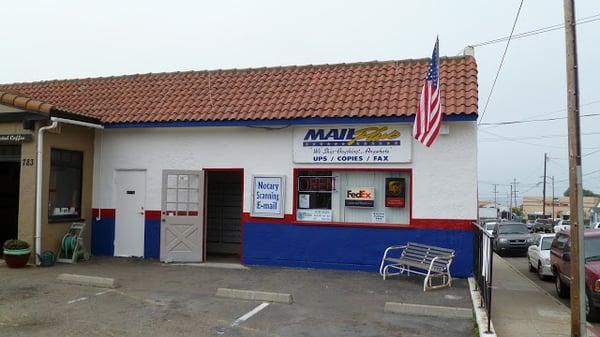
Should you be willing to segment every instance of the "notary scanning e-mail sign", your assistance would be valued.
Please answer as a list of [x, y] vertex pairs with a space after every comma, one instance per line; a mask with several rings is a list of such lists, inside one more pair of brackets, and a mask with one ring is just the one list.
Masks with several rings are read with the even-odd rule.
[[284, 194], [285, 190], [284, 183], [285, 181], [283, 176], [254, 176], [253, 193], [253, 204], [252, 215], [255, 216], [278, 217], [283, 217]]

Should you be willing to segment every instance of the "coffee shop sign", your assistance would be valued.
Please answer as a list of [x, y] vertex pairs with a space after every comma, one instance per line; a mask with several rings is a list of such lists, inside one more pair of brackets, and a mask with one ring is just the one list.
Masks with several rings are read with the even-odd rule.
[[32, 139], [32, 135], [30, 134], [2, 134], [4, 135], [0, 135], [0, 144], [18, 144], [26, 142], [30, 142]]

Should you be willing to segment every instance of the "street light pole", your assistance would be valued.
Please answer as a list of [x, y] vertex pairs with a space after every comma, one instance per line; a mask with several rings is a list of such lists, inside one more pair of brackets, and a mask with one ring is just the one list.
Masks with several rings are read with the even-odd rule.
[[580, 124], [577, 51], [574, 0], [564, 0], [564, 4], [567, 74], [568, 132], [570, 204], [571, 224], [570, 230], [571, 234], [571, 301], [571, 337], [582, 337], [587, 335], [585, 311], [584, 305], [585, 301], [584, 268], [583, 202]]

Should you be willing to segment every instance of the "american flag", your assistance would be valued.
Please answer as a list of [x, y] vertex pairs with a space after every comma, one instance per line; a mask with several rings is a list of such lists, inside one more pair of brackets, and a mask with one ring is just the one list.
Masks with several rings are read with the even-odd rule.
[[426, 146], [430, 147], [436, 138], [439, 132], [442, 119], [441, 102], [439, 86], [439, 38], [436, 41], [428, 71], [423, 86], [419, 103], [415, 117], [415, 121], [413, 127], [413, 137]]

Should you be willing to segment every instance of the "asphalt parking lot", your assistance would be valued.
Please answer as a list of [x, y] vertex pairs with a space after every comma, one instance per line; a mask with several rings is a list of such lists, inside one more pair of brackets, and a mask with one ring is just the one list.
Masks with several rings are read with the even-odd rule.
[[[192, 266], [165, 265], [155, 261], [111, 258], [95, 258], [90, 261], [75, 265], [59, 265], [48, 268], [9, 269], [0, 261], [0, 336], [281, 336], [433, 336], [441, 334], [447, 337], [473, 335], [473, 320], [388, 313], [382, 311], [386, 301], [463, 308], [471, 308], [467, 280], [455, 280], [451, 288], [422, 292], [422, 277], [397, 277], [384, 281], [375, 273], [320, 270], [253, 267], [248, 270], [238, 270]], [[289, 293], [295, 298], [292, 304], [273, 303], [217, 297], [214, 292], [220, 287]], [[121, 286], [116, 290], [58, 283], [55, 278], [62, 273], [67, 273], [118, 278]]]

